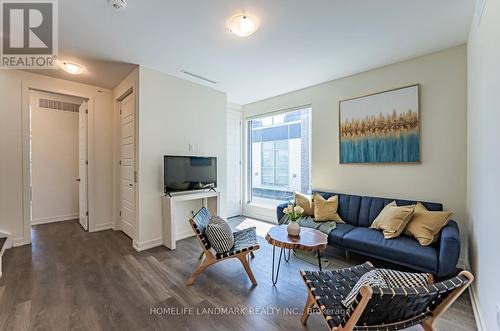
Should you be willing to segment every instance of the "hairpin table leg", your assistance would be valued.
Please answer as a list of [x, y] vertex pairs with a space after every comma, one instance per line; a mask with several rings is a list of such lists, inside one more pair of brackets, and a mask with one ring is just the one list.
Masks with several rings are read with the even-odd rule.
[[281, 260], [283, 253], [284, 248], [281, 248], [277, 266], [276, 275], [275, 272], [275, 247], [277, 247], [273, 245], [273, 252], [272, 271], [272, 278], [273, 286], [275, 286], [278, 280], [280, 266]]
[[287, 249], [288, 253], [288, 258], [285, 250], [284, 258], [285, 262], [289, 262], [290, 260], [291, 253], [291, 249]]

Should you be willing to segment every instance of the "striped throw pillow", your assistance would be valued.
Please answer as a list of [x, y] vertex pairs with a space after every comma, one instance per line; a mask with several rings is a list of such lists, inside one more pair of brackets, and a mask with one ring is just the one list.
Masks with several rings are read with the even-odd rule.
[[210, 244], [215, 251], [220, 254], [224, 253], [230, 250], [234, 245], [234, 237], [231, 229], [228, 223], [221, 218], [213, 215], [205, 230], [205, 233]]

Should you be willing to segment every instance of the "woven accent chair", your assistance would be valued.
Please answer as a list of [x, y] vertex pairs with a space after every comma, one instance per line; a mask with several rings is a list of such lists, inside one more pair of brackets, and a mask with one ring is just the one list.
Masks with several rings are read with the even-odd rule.
[[352, 305], [347, 309], [341, 303], [362, 275], [375, 268], [370, 262], [364, 264], [339, 270], [319, 272], [301, 271], [302, 277], [308, 290], [308, 297], [301, 320], [304, 325], [316, 305], [332, 331], [351, 330], [397, 330], [420, 324], [426, 331], [435, 330], [434, 323], [472, 282], [474, 278], [470, 272], [463, 271], [457, 276], [448, 280], [434, 284], [431, 277], [427, 286], [412, 288], [380, 288], [364, 285], [361, 289]]
[[208, 239], [205, 234], [205, 229], [211, 219], [211, 215], [207, 209], [203, 206], [189, 221], [192, 228], [201, 246], [203, 251], [200, 256], [200, 259], [204, 257], [203, 261], [191, 276], [187, 280], [185, 284], [189, 286], [192, 285], [196, 278], [209, 266], [222, 261], [232, 258], [236, 258], [240, 260], [249, 278], [254, 286], [257, 285], [255, 278], [251, 270], [247, 259], [247, 255], [254, 258], [253, 250], [254, 251], [260, 248], [257, 239], [255, 228], [250, 228], [239, 231], [233, 233], [234, 237], [234, 246], [230, 251], [220, 254], [212, 250]]

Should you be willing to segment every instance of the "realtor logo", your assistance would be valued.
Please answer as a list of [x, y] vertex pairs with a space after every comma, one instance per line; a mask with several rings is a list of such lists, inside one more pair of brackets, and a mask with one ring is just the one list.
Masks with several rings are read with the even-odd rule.
[[2, 49], [0, 66], [3, 68], [22, 69], [39, 69], [56, 68], [57, 52], [57, 0], [49, 0], [41, 1], [3, 0], [1, 4]]

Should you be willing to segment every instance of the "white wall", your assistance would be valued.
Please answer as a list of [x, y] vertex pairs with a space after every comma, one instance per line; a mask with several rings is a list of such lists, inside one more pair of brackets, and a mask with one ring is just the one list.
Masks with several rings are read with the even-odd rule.
[[[226, 94], [144, 67], [139, 67], [139, 108], [138, 115], [139, 127], [138, 142], [139, 146], [138, 171], [139, 208], [138, 213], [138, 246], [161, 244], [162, 232], [162, 221], [161, 198], [163, 191], [163, 155], [168, 154], [214, 156], [218, 157], [218, 186], [221, 191], [221, 216], [225, 217], [226, 161]], [[188, 151], [188, 144], [194, 144], [194, 152]]]
[[93, 93], [94, 97], [94, 118], [89, 117], [89, 126], [94, 128], [94, 167], [95, 181], [93, 194], [95, 198], [94, 203], [94, 215], [90, 215], [95, 219], [94, 224], [90, 223], [89, 231], [96, 231], [113, 228], [113, 149], [113, 121], [113, 114], [112, 91], [87, 85], [88, 93]]
[[[22, 245], [30, 242], [29, 225], [24, 223], [23, 211], [23, 146], [22, 142], [23, 126], [22, 116], [23, 110], [23, 87], [36, 86], [40, 89], [63, 92], [70, 95], [89, 95], [93, 100], [94, 104], [88, 106], [93, 108], [94, 114], [89, 127], [94, 134], [93, 138], [95, 154], [91, 171], [95, 174], [93, 210], [91, 216], [94, 220], [94, 230], [105, 228], [111, 225], [112, 217], [112, 116], [111, 91], [101, 88], [67, 81], [15, 70], [0, 70], [0, 155], [3, 155], [0, 159], [0, 230], [11, 234], [14, 245]], [[30, 100], [24, 100], [26, 106]]]
[[79, 204], [79, 196], [77, 179], [79, 175], [79, 112], [53, 110], [39, 107], [39, 99], [43, 98], [78, 104], [82, 103], [83, 99], [39, 92], [31, 92], [30, 96], [32, 135], [32, 218], [31, 225], [78, 218]]
[[500, 273], [500, 266], [498, 262], [498, 255], [500, 251], [500, 224], [497, 210], [500, 182], [500, 66], [500, 2], [487, 0], [479, 27], [476, 19], [472, 25], [468, 43], [468, 181], [468, 214], [470, 231], [469, 236], [469, 257], [473, 273], [477, 277], [473, 287], [473, 298], [478, 303], [483, 330], [500, 330], [500, 325], [496, 321], [497, 317], [496, 308], [500, 303], [500, 283], [498, 277]]
[[[317, 189], [364, 195], [443, 202], [445, 208], [454, 212], [454, 218], [459, 222], [462, 235], [466, 232], [465, 222], [466, 174], [466, 46], [461, 46], [322, 84], [244, 106], [245, 117], [308, 104], [312, 104], [312, 188]], [[421, 83], [421, 123], [422, 163], [414, 165], [339, 165], [338, 121], [339, 115], [338, 102], [341, 100], [394, 88], [411, 85], [417, 83]], [[275, 219], [274, 211], [266, 213]], [[246, 208], [252, 211], [256, 209]]]

